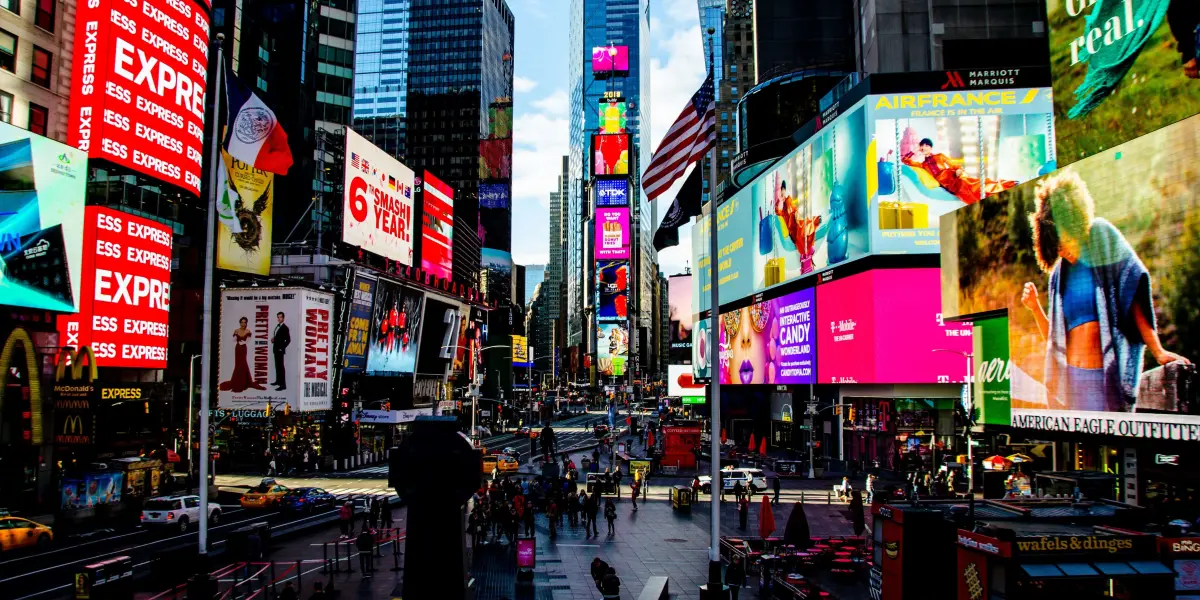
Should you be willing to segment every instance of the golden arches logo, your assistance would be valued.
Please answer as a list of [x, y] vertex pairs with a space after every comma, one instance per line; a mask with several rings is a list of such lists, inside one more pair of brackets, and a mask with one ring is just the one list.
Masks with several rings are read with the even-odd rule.
[[81, 435], [85, 433], [82, 418], [82, 416], [76, 414], [66, 416], [63, 425], [63, 435]]
[[61, 349], [56, 357], [57, 362], [55, 381], [62, 381], [69, 365], [71, 380], [80, 380], [84, 375], [84, 358], [87, 366], [86, 379], [88, 383], [94, 382], [97, 377], [97, 367], [95, 355], [90, 347], [84, 346], [75, 351], [68, 348]]
[[[12, 358], [18, 344], [22, 347], [25, 358], [26, 375], [29, 381], [31, 414], [31, 443], [40, 446], [43, 442], [43, 417], [41, 388], [35, 346], [28, 332], [21, 328], [15, 328], [10, 334], [3, 347], [0, 351], [0, 392], [6, 388]], [[3, 394], [0, 393], [0, 409], [3, 403]]]

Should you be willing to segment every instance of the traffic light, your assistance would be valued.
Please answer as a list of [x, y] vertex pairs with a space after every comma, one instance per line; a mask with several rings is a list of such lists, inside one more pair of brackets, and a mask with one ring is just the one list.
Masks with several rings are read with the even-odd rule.
[[848, 420], [851, 422], [855, 422], [856, 412], [854, 407], [849, 407], [848, 410]]

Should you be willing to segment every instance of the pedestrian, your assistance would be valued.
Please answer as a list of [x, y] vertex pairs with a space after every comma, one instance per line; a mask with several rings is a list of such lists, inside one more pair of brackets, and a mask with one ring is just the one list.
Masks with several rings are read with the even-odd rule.
[[292, 581], [287, 581], [283, 590], [278, 594], [277, 600], [298, 600], [298, 594]]
[[551, 498], [546, 512], [549, 528], [550, 530], [549, 535], [551, 539], [555, 539], [557, 535], [556, 525], [557, 521], [559, 508], [554, 498]]
[[593, 559], [590, 568], [590, 574], [598, 590], [600, 587], [600, 582], [607, 573], [609, 565], [598, 556]]
[[600, 585], [600, 589], [602, 596], [605, 600], [620, 600], [620, 580], [616, 574], [615, 569], [610, 566], [601, 581]]
[[597, 519], [600, 506], [598, 493], [593, 493], [588, 499], [586, 506], [587, 520], [585, 524], [585, 531], [591, 530], [590, 536], [598, 537], [598, 532]]
[[308, 450], [304, 450], [301, 454], [302, 454], [302, 471], [306, 473], [309, 471], [309, 454]]
[[268, 455], [269, 458], [268, 463], [267, 476], [274, 476], [276, 473], [276, 459], [272, 456]]
[[477, 550], [480, 543], [480, 536], [482, 516], [482, 509], [478, 504], [469, 515], [468, 520], [467, 533], [471, 536], [472, 542], [472, 549]]
[[353, 534], [353, 505], [351, 501], [347, 500], [343, 504], [339, 510], [339, 521], [341, 526], [342, 538], [347, 538]]
[[780, 502], [781, 482], [780, 478], [777, 474], [773, 480], [774, 503], [778, 504]]
[[640, 489], [639, 488], [640, 485], [637, 479], [635, 477], [635, 481], [631, 483], [631, 497], [633, 510], [636, 511], [638, 510], [638, 506], [637, 501]]
[[745, 580], [746, 574], [744, 565], [740, 556], [735, 554], [732, 559], [731, 564], [727, 567], [725, 577], [725, 583], [730, 587], [732, 600], [738, 600], [741, 587], [745, 586]]
[[615, 520], [617, 516], [615, 505], [612, 500], [607, 498], [604, 511], [605, 517], [608, 523], [608, 535], [615, 535]]
[[394, 529], [394, 520], [389, 500], [383, 500], [381, 503], [381, 514], [383, 526], [388, 529]]
[[746, 530], [748, 517], [749, 500], [744, 497], [738, 501], [739, 526], [742, 531]]
[[535, 521], [534, 520], [534, 506], [530, 504], [525, 507], [523, 515], [524, 527], [525, 535], [531, 538], [534, 534]]
[[876, 477], [872, 474], [868, 474], [866, 480], [865, 484], [866, 494], [866, 503], [869, 504], [873, 503], [874, 490]]
[[733, 491], [735, 496], [735, 502], [740, 503], [743, 498], [744, 488], [740, 480], [735, 482]]
[[329, 597], [324, 590], [323, 585], [321, 581], [315, 581], [313, 588], [313, 594], [309, 596], [309, 600], [328, 600]]
[[568, 515], [568, 522], [571, 527], [574, 527], [578, 525], [579, 518], [579, 503], [577, 494], [570, 492], [567, 495], [566, 504]]
[[592, 460], [595, 464], [599, 465], [600, 453], [598, 448], [594, 448], [592, 454]]
[[364, 529], [357, 538], [355, 544], [359, 552], [360, 567], [364, 578], [371, 577], [374, 570], [373, 559], [373, 553], [375, 541], [371, 531]]
[[373, 497], [370, 506], [369, 518], [368, 522], [370, 529], [374, 530], [378, 528], [382, 511], [381, 503], [378, 497]]
[[621, 498], [621, 483], [623, 478], [623, 474], [619, 466], [617, 466], [613, 475], [618, 500]]

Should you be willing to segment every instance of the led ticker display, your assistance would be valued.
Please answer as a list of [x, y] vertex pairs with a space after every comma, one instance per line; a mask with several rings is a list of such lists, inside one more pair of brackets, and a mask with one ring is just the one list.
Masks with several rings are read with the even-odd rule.
[[599, 125], [598, 129], [600, 134], [612, 134], [627, 133], [627, 105], [624, 100], [616, 99], [601, 99], [599, 103], [598, 116]]
[[143, 0], [137, 1], [91, 0], [78, 4], [75, 27], [69, 143], [95, 158], [101, 158], [199, 194], [203, 143], [209, 21], [205, 11], [185, 0]]
[[629, 69], [629, 50], [628, 46], [607, 45], [592, 48], [592, 66], [593, 76], [598, 79], [603, 79], [628, 73]]
[[630, 221], [628, 208], [596, 208], [595, 235], [595, 259], [628, 259], [630, 255]]
[[598, 207], [624, 207], [629, 206], [629, 185], [627, 181], [615, 179], [598, 179], [593, 181], [593, 187], [595, 191], [595, 205]]
[[610, 134], [606, 135], [593, 135], [593, 175], [629, 175], [630, 146], [629, 136], [625, 134]]

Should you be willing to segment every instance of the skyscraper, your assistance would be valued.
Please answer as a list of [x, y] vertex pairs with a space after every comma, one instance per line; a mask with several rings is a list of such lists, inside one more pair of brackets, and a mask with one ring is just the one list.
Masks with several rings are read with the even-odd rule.
[[353, 118], [355, 130], [392, 155], [403, 158], [406, 153], [404, 145], [404, 118], [407, 108], [408, 44], [410, 0], [360, 0], [357, 21], [357, 29]]
[[546, 280], [543, 289], [551, 319], [560, 319], [564, 279], [564, 261], [566, 254], [564, 246], [564, 206], [567, 195], [567, 184], [569, 180], [568, 166], [569, 160], [567, 156], [562, 156], [562, 172], [558, 179], [558, 189], [550, 194], [549, 229], [549, 260], [546, 271]]

